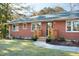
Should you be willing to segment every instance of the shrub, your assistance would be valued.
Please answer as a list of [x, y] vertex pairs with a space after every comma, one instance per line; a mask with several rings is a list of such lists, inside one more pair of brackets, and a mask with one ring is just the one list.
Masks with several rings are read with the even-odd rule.
[[49, 37], [46, 39], [46, 42], [51, 42], [51, 36], [47, 36]]
[[33, 41], [37, 41], [38, 37], [37, 39], [37, 36], [33, 36], [32, 39]]
[[46, 41], [47, 42], [51, 42], [51, 39], [47, 38]]
[[66, 41], [64, 37], [65, 36], [61, 36], [61, 38], [60, 36], [58, 41], [62, 42]]
[[9, 34], [8, 33], [7, 25], [2, 25], [1, 30], [2, 38], [7, 38], [5, 37]]

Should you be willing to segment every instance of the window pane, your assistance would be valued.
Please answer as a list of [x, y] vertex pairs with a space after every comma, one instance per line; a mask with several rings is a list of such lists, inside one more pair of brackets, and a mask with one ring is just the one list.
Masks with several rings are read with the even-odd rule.
[[41, 29], [41, 23], [37, 23], [37, 28], [40, 29]]
[[36, 29], [35, 28], [35, 24], [32, 24], [32, 30]]
[[71, 22], [67, 22], [67, 31], [71, 31]]
[[75, 21], [74, 23], [73, 21], [73, 31], [79, 31], [79, 21]]
[[48, 24], [49, 29], [50, 28], [52, 27], [52, 23], [50, 21]]

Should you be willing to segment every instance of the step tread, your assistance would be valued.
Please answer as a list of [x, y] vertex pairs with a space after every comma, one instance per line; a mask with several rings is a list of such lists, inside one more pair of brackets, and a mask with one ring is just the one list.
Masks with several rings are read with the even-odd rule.
[[46, 37], [41, 37], [37, 39], [39, 40], [37, 41], [44, 41], [45, 42], [46, 41]]

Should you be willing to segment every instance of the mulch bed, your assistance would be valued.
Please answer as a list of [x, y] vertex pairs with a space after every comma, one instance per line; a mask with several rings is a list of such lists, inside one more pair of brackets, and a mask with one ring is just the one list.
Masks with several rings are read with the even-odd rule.
[[79, 47], [79, 41], [58, 41], [54, 40], [50, 42], [47, 43], [55, 45], [67, 46], [72, 46]]

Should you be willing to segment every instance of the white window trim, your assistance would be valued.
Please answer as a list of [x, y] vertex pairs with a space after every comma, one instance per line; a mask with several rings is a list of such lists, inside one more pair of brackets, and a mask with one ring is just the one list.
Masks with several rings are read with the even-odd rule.
[[[12, 27], [12, 31], [14, 32], [19, 31], [19, 26], [16, 24], [13, 24]], [[15, 25], [16, 28], [17, 25], [18, 29], [15, 29], [14, 31], [13, 26], [14, 25]]]
[[[31, 23], [31, 31], [33, 32], [35, 30], [32, 30], [32, 25], [35, 24], [35, 26], [36, 28], [34, 29], [37, 29], [37, 25], [34, 23]], [[39, 23], [39, 22], [38, 21], [38, 23]], [[40, 21], [40, 23], [41, 23], [41, 22]]]
[[31, 23], [31, 31], [33, 32], [35, 30], [32, 29], [32, 25], [36, 23]]
[[79, 32], [79, 31], [73, 31], [73, 22], [75, 21], [79, 21], [79, 20], [71, 20], [71, 31], [67, 31], [67, 22], [69, 21], [66, 21], [66, 32], [74, 32], [72, 33], [76, 32]]
[[52, 22], [48, 22], [47, 25], [51, 27], [52, 27]]
[[37, 23], [40, 25], [41, 29], [42, 27], [42, 23], [40, 22]]

